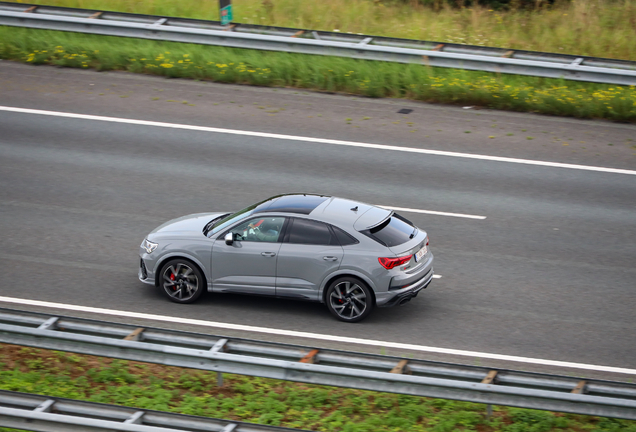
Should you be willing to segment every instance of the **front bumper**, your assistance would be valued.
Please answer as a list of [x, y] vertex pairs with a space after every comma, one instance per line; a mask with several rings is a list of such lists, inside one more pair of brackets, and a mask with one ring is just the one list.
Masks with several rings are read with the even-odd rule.
[[138, 277], [140, 281], [151, 285], [155, 285], [155, 276], [153, 271], [152, 271], [154, 263], [152, 260], [144, 260], [144, 254], [140, 254], [140, 262], [138, 272]]
[[389, 291], [385, 299], [378, 299], [376, 305], [379, 307], [390, 307], [405, 304], [417, 295], [421, 290], [426, 288], [432, 282], [434, 272], [432, 267], [426, 275], [407, 287], [394, 291]]

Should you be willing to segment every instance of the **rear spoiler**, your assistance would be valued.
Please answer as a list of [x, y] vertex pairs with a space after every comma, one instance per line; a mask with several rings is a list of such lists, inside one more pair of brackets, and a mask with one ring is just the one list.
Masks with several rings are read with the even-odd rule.
[[386, 222], [389, 219], [393, 216], [395, 212], [393, 211], [391, 211], [388, 216], [380, 220], [380, 221], [365, 228], [365, 230], [370, 230], [379, 226]]

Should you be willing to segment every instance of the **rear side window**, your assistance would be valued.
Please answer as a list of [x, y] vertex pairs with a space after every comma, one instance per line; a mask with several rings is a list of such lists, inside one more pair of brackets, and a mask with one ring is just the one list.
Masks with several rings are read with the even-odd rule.
[[360, 231], [365, 235], [388, 247], [398, 246], [406, 242], [412, 238], [416, 231], [416, 228], [406, 219], [394, 213], [391, 217], [379, 225], [368, 230]]
[[343, 230], [337, 227], [333, 226], [332, 227], [332, 228], [341, 246], [345, 246], [359, 243], [358, 240]]
[[333, 236], [331, 231], [325, 223], [309, 220], [295, 218], [286, 236], [286, 242], [297, 244], [324, 245], [339, 245], [337, 239]]

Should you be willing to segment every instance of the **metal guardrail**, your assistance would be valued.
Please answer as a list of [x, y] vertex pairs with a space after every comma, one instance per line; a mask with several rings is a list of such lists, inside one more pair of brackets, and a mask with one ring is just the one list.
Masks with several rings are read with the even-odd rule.
[[4, 309], [0, 309], [0, 342], [182, 367], [334, 386], [509, 406], [636, 420], [636, 384], [584, 379], [570, 377], [514, 371], [401, 358], [264, 342], [152, 328], [140, 328], [136, 326]]
[[340, 33], [239, 24], [225, 27], [216, 21], [212, 21], [89, 10], [0, 2], [0, 25], [96, 34], [252, 49], [335, 56], [402, 63], [413, 63], [441, 67], [524, 75], [623, 85], [636, 85], [636, 62], [495, 48]]
[[0, 426], [42, 432], [111, 432], [115, 431], [140, 432], [302, 432], [302, 430], [282, 427], [268, 426], [204, 417], [178, 414], [113, 405], [80, 401], [70, 399], [44, 396], [0, 390]]

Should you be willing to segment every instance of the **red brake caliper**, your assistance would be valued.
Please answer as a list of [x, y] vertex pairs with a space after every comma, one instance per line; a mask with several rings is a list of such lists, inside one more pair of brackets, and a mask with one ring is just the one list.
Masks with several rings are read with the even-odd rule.
[[[170, 276], [171, 281], [174, 281], [175, 280], [175, 276], [173, 272]], [[173, 288], [171, 289], [176, 290], [176, 288], [173, 284]]]

